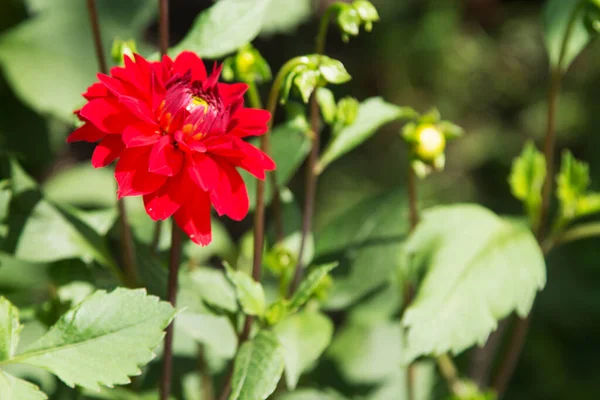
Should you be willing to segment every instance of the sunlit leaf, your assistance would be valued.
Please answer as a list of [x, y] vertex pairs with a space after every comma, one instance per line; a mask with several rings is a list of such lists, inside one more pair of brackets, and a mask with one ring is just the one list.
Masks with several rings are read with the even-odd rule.
[[0, 371], [0, 398], [10, 400], [44, 400], [48, 397], [42, 392], [41, 392], [37, 386], [26, 381], [15, 377], [1, 370]]
[[8, 362], [23, 363], [45, 368], [55, 374], [70, 387], [77, 385], [97, 391], [100, 385], [108, 386], [130, 383], [129, 377], [140, 373], [139, 367], [147, 363], [155, 357], [153, 351], [163, 337], [163, 330], [175, 315], [175, 311], [168, 303], [159, 301], [157, 297], [147, 296], [144, 290], [132, 290], [120, 288], [112, 292], [98, 291], [64, 315], [60, 319], [45, 335]]
[[535, 145], [531, 142], [527, 142], [524, 147], [521, 153], [513, 162], [509, 181], [513, 195], [524, 203], [533, 227], [537, 222], [542, 201], [542, 189], [546, 175], [546, 163], [544, 155], [536, 149]]
[[328, 273], [336, 267], [339, 263], [332, 263], [314, 268], [302, 282], [290, 300], [289, 309], [293, 311], [298, 309], [308, 301]]
[[230, 280], [235, 286], [238, 300], [244, 312], [248, 315], [252, 315], [263, 316], [266, 309], [266, 303], [264, 291], [260, 282], [256, 282], [247, 274], [241, 271], [234, 270], [226, 264], [227, 268], [227, 275]]
[[408, 240], [407, 251], [413, 255], [415, 266], [427, 270], [413, 302], [405, 312], [402, 323], [408, 329], [406, 359], [411, 360], [421, 355], [451, 353], [457, 354], [475, 343], [483, 344], [491, 332], [496, 328], [498, 321], [514, 311], [523, 318], [530, 312], [536, 293], [544, 287], [546, 280], [545, 258], [530, 230], [516, 222], [503, 219], [479, 205], [459, 204], [435, 207], [424, 213], [422, 221]]
[[18, 344], [21, 327], [19, 320], [19, 310], [5, 298], [0, 296], [0, 361], [10, 359], [14, 354]]
[[185, 50], [193, 51], [202, 57], [211, 58], [219, 58], [235, 51], [245, 44], [250, 42], [260, 33], [270, 0], [257, 0], [248, 2], [244, 0], [220, 0], [197, 17], [192, 27], [183, 40], [170, 50], [173, 55]]
[[392, 121], [402, 118], [404, 112], [402, 108], [386, 102], [381, 97], [375, 97], [363, 101], [359, 107], [358, 114], [354, 123], [342, 130], [326, 147], [318, 163], [318, 170], [323, 171], [329, 164], [355, 148], [361, 144], [374, 134], [382, 126]]

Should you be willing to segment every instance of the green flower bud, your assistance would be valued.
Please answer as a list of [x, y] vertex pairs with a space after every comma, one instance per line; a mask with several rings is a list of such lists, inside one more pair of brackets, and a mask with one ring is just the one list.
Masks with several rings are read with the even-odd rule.
[[344, 4], [337, 16], [337, 22], [339, 27], [344, 35], [344, 40], [347, 41], [348, 36], [346, 35], [356, 36], [359, 34], [359, 30], [361, 22], [360, 16], [357, 10], [352, 7], [348, 5]]
[[127, 56], [133, 59], [134, 55], [137, 51], [136, 43], [133, 39], [125, 41], [118, 38], [114, 40], [111, 52], [112, 57], [115, 63], [122, 65], [124, 64], [124, 57]]
[[276, 276], [281, 276], [288, 271], [294, 269], [297, 263], [296, 256], [287, 248], [280, 244], [275, 246], [272, 250], [267, 253], [264, 260], [265, 264], [270, 271]]
[[282, 320], [288, 315], [288, 303], [289, 303], [286, 299], [282, 299], [270, 305], [265, 314], [265, 319], [268, 324], [272, 326], [275, 325]]
[[377, 10], [374, 5], [370, 2], [366, 0], [355, 0], [352, 4], [357, 11], [359, 15], [365, 26], [365, 31], [370, 32], [372, 29], [372, 23], [380, 20]]
[[322, 302], [326, 301], [330, 294], [334, 284], [333, 278], [329, 275], [325, 275], [321, 280], [318, 285], [313, 294], [316, 299]]
[[271, 80], [272, 76], [269, 65], [259, 52], [250, 43], [240, 48], [236, 55], [226, 58], [223, 65], [223, 78], [228, 81], [239, 80], [246, 82], [255, 82], [259, 83]]
[[441, 132], [434, 124], [422, 124], [417, 127], [415, 132], [416, 142], [416, 146], [413, 148], [415, 153], [418, 158], [424, 161], [432, 161], [436, 159], [439, 154], [443, 154], [446, 144], [446, 140], [443, 132]]

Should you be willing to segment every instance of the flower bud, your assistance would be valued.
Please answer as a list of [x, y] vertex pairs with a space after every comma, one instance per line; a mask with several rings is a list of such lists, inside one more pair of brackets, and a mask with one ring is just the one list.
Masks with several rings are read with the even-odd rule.
[[267, 253], [265, 257], [265, 264], [268, 269], [276, 276], [281, 276], [290, 270], [294, 269], [297, 263], [296, 256], [287, 248], [283, 245], [279, 244]]
[[134, 55], [137, 51], [136, 43], [133, 39], [125, 41], [118, 38], [114, 40], [111, 52], [112, 57], [115, 63], [122, 65], [124, 64], [124, 57], [127, 56], [132, 59], [134, 58]]
[[357, 117], [359, 108], [359, 104], [358, 100], [352, 97], [345, 97], [339, 100], [337, 104], [336, 121], [344, 126], [348, 126], [353, 124]]
[[380, 20], [379, 16], [377, 11], [374, 5], [370, 2], [366, 0], [355, 0], [352, 4], [357, 11], [359, 15], [365, 26], [365, 31], [370, 32], [372, 29], [372, 23]]
[[272, 75], [269, 65], [259, 52], [250, 43], [241, 48], [234, 56], [229, 57], [224, 61], [223, 68], [223, 78], [228, 81], [232, 81], [237, 79], [246, 82], [254, 82], [258, 83], [268, 81], [272, 79]]
[[446, 144], [446, 140], [444, 135], [434, 124], [422, 124], [417, 127], [415, 132], [416, 144], [414, 151], [419, 158], [424, 161], [434, 161], [438, 155], [444, 152]]

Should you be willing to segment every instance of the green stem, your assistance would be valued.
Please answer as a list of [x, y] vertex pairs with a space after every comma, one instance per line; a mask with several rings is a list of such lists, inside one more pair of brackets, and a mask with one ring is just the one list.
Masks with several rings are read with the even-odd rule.
[[[562, 67], [571, 37], [580, 12], [587, 0], [580, 0], [570, 17], [561, 46], [557, 65], [551, 69], [551, 78], [548, 99], [547, 128], [544, 143], [544, 153], [546, 161], [546, 175], [542, 192], [542, 204], [535, 234], [540, 246], [544, 241], [545, 226], [549, 211], [554, 175], [554, 159], [556, 132], [556, 115], [559, 95], [564, 71]], [[530, 322], [530, 314], [525, 318], [518, 318], [504, 358], [501, 362], [492, 385], [500, 399], [504, 394], [516, 367], [526, 338]]]
[[600, 236], [600, 222], [592, 222], [590, 223], [582, 224], [569, 229], [555, 236], [548, 239], [544, 244], [543, 248], [545, 255], [554, 247], [558, 245], [578, 240]]

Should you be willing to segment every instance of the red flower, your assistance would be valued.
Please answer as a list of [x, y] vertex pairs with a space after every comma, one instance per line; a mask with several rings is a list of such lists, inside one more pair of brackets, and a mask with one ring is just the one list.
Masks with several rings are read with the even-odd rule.
[[163, 220], [173, 216], [176, 222], [196, 244], [207, 245], [211, 240], [210, 210], [212, 205], [219, 215], [226, 215], [235, 220], [241, 220], [247, 215], [249, 205], [246, 187], [236, 167], [244, 169], [260, 179], [265, 179], [265, 170], [274, 170], [275, 164], [267, 155], [241, 138], [264, 134], [270, 114], [264, 110], [245, 108], [243, 96], [249, 86], [241, 83], [233, 84], [218, 83], [221, 67], [215, 67], [209, 77], [201, 59], [191, 52], [183, 52], [173, 62], [168, 56], [159, 62], [150, 62], [135, 54], [135, 61], [125, 57], [125, 66], [112, 68], [110, 75], [98, 74], [99, 81], [90, 86], [84, 96], [89, 102], [75, 113], [86, 123], [68, 137], [67, 142], [82, 141], [99, 142], [92, 156], [92, 165], [97, 168], [106, 166], [119, 157], [114, 174], [118, 184], [118, 197], [143, 195], [146, 211], [153, 220]]

